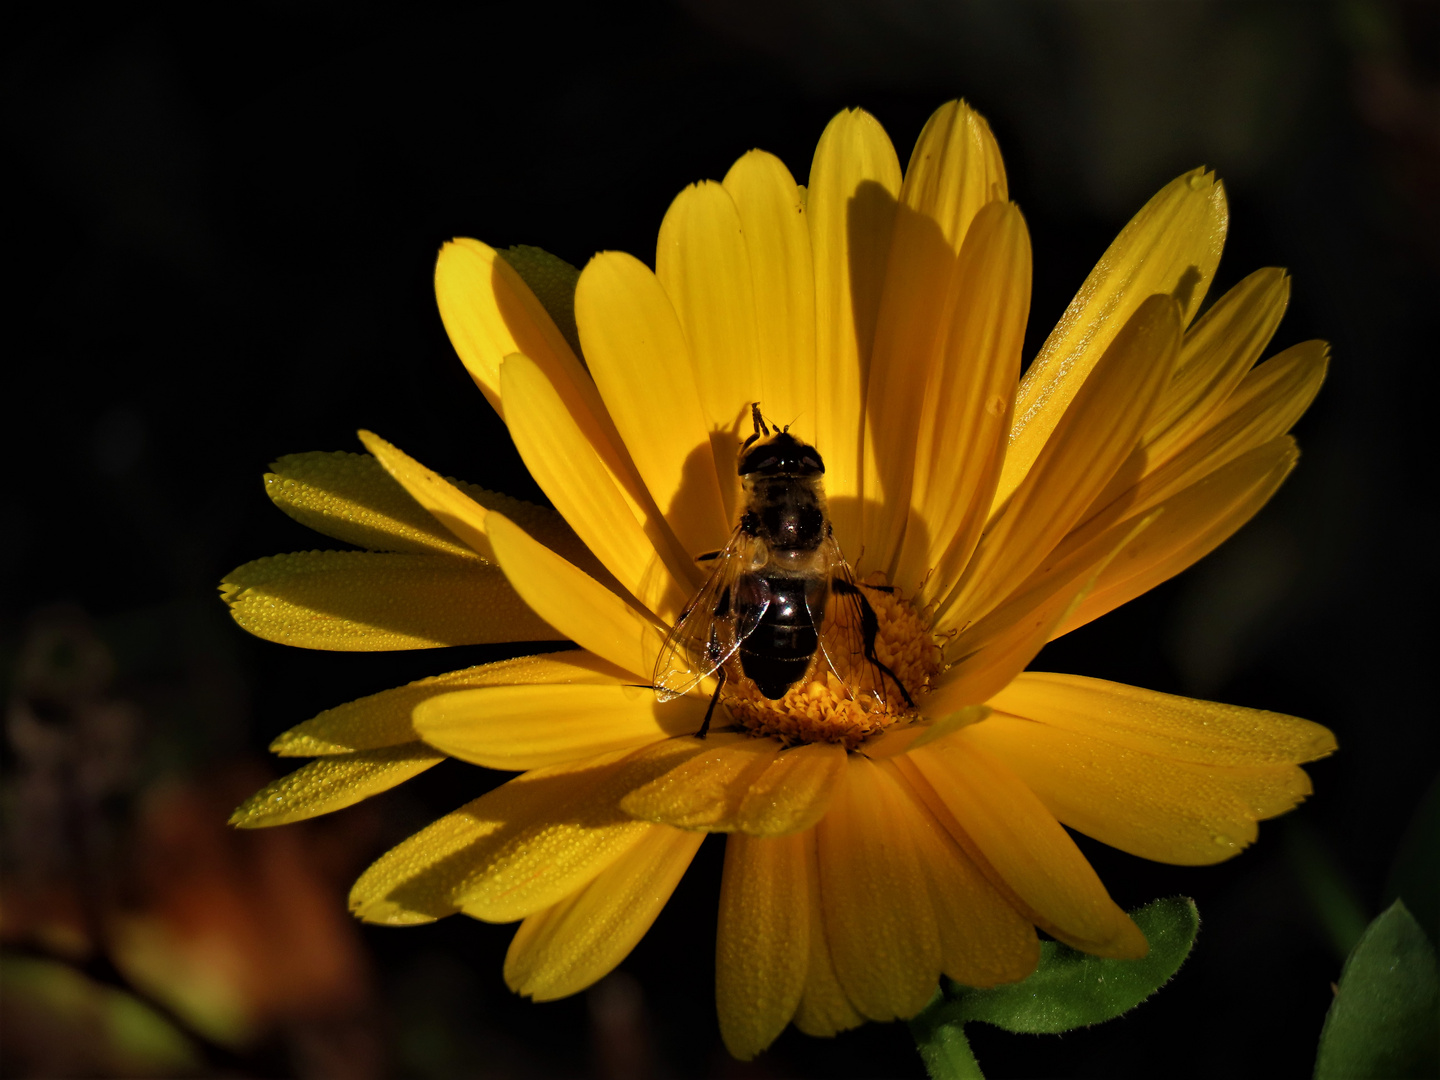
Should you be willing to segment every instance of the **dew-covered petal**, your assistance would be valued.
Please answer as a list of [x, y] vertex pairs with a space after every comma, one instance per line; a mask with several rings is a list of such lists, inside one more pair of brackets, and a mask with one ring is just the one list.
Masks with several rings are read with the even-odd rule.
[[766, 839], [731, 833], [727, 840], [720, 899], [716, 955], [716, 1003], [722, 1037], [731, 1055], [746, 1061], [770, 1045], [792, 1019], [805, 986], [809, 958], [810, 920], [809, 848], [814, 839], [804, 833]]
[[557, 621], [559, 631], [583, 647], [640, 679], [648, 681], [662, 638], [656, 627], [622, 599], [569, 562], [538, 543], [498, 512], [487, 517], [488, 533], [501, 569], [525, 604], [544, 619]]
[[941, 961], [940, 936], [930, 898], [930, 884], [913, 834], [916, 824], [912, 801], [889, 769], [854, 754], [848, 760], [845, 780], [836, 786], [828, 814], [817, 827], [820, 888], [835, 971], [848, 1000], [867, 1018], [881, 1021], [913, 1016], [929, 1002], [939, 978]]
[[725, 831], [725, 826], [737, 816], [751, 783], [775, 760], [781, 745], [773, 739], [758, 739], [739, 734], [722, 734], [705, 740], [701, 751], [644, 786], [632, 791], [622, 799], [621, 807], [634, 817], [684, 828]]
[[665, 905], [703, 840], [703, 835], [654, 825], [594, 880], [554, 906], [525, 918], [516, 932], [505, 958], [504, 977], [511, 990], [540, 1002], [559, 999], [587, 988], [614, 969], [640, 941]]
[[814, 744], [782, 750], [774, 740], [740, 737], [732, 742], [719, 741], [734, 737], [722, 735], [705, 740], [714, 745], [622, 800], [622, 807], [636, 817], [683, 827], [773, 837], [802, 831], [814, 825], [826, 813], [833, 788], [844, 768], [845, 753], [838, 745]]
[[363, 920], [396, 925], [423, 922], [464, 910], [466, 914], [491, 922], [515, 921], [554, 905], [592, 880], [653, 827], [621, 812], [619, 797], [669, 768], [674, 761], [661, 751], [617, 752], [522, 774], [425, 828], [382, 856], [357, 881], [351, 892], [351, 909]]
[[992, 609], [1035, 569], [1082, 516], [1135, 446], [1157, 397], [1172, 372], [1181, 336], [1176, 303], [1167, 296], [1154, 296], [1141, 305], [1095, 367], [1007, 506], [987, 527], [955, 593], [943, 601], [936, 617], [937, 628], [964, 627]]
[[299, 522], [323, 534], [369, 550], [424, 554], [442, 554], [462, 558], [477, 558], [475, 551], [460, 541], [413, 499], [385, 470], [373, 456], [337, 451], [294, 454], [278, 458], [264, 478], [266, 493], [281, 510]]
[[1151, 754], [1054, 726], [998, 715], [976, 728], [969, 738], [1012, 769], [1064, 825], [1132, 854], [1156, 861], [1185, 865], [1207, 865], [1230, 858], [1255, 840], [1256, 822], [1290, 810], [1312, 791], [1306, 774], [1296, 765], [1283, 764], [1255, 767], [1200, 765]]
[[1133, 958], [1145, 955], [1149, 946], [1140, 930], [1109, 896], [1090, 865], [1045, 805], [1013, 772], [971, 740], [978, 725], [894, 760], [957, 842], [976, 853], [997, 877], [996, 884], [1012, 894], [1025, 914], [1052, 936], [1085, 952], [1116, 958]]
[[617, 481], [617, 475], [543, 373], [528, 357], [513, 353], [501, 366], [501, 386], [511, 406], [509, 428], [530, 475], [616, 581], [659, 617], [671, 622], [687, 601], [693, 586], [689, 576], [694, 565], [680, 551], [666, 522], [648, 498], [637, 508]]
[[420, 740], [412, 720], [412, 712], [419, 704], [440, 695], [483, 687], [544, 684], [614, 685], [630, 678], [624, 671], [586, 652], [578, 650], [504, 660], [431, 677], [368, 696], [325, 711], [278, 736], [268, 749], [281, 756], [321, 756], [388, 747]]
[[1161, 461], [1227, 399], [1261, 355], [1279, 325], [1287, 307], [1290, 288], [1289, 278], [1279, 268], [1263, 268], [1252, 273], [1219, 299], [1187, 330], [1174, 376], [1162, 394], [1143, 441], [1153, 461]]
[[897, 421], [915, 429], [914, 471], [909, 496], [909, 516], [893, 580], [922, 606], [932, 597], [943, 596], [956, 585], [984, 526], [1004, 452], [1014, 385], [1018, 375], [1030, 292], [1031, 264], [1029, 238], [1023, 219], [1014, 205], [996, 201], [979, 213], [968, 231], [952, 283], [953, 305], [943, 352], [919, 400], [911, 403], [911, 416]]
[[1146, 753], [1207, 765], [1254, 766], [1300, 763], [1323, 757], [1336, 750], [1335, 736], [1322, 725], [1280, 713], [1182, 697], [1098, 679], [1054, 673], [1026, 672], [989, 700], [996, 710], [1105, 740]]
[[[760, 402], [767, 415], [774, 416], [781, 424], [795, 423], [798, 432], [814, 434], [816, 413], [815, 282], [805, 200], [792, 175], [778, 157], [760, 150], [752, 150], [735, 162], [722, 181], [739, 214], [753, 282], [756, 335], [759, 353]], [[726, 480], [727, 462], [718, 462], [722, 481]]]
[[1198, 310], [1218, 264], [1228, 222], [1228, 210], [1223, 186], [1202, 169], [1193, 170], [1170, 183], [1147, 203], [1110, 246], [1085, 281], [1027, 371], [1019, 389], [1008, 449], [994, 503], [998, 508], [1018, 488], [1091, 371], [1120, 330], [1147, 299], [1156, 293], [1173, 294], [1179, 304], [1182, 326], [1188, 324]]
[[[1126, 542], [1119, 552], [1100, 570], [1091, 589], [1066, 616], [1054, 633], [1058, 637], [1087, 623], [1180, 573], [1223, 543], [1263, 507], [1292, 470], [1299, 456], [1292, 438], [1283, 435], [1229, 463], [1159, 504], [1157, 517], [1147, 529]], [[1052, 557], [1062, 563], [1072, 549], [1069, 536]], [[1108, 535], [1119, 539], [1129, 526], [1128, 520], [1109, 528]], [[1021, 591], [1047, 570], [1048, 559]]]
[[1039, 959], [1039, 946], [1034, 927], [993, 884], [937, 820], [899, 768], [891, 765], [892, 775], [911, 800], [912, 830], [920, 861], [927, 874], [940, 937], [942, 973], [968, 986], [982, 987], [1021, 980], [1033, 971]]
[[[657, 243], [655, 275], [671, 302], [687, 340], [703, 417], [708, 431], [727, 522], [735, 520], [739, 487], [735, 466], [740, 441], [751, 433], [750, 407], [762, 387], [762, 359], [759, 351], [753, 276], [748, 248], [738, 209], [727, 189], [719, 183], [707, 180], [687, 187], [673, 201], [662, 222]], [[765, 364], [777, 363], [779, 358], [766, 358]]]
[[342, 809], [402, 783], [443, 760], [444, 754], [417, 742], [328, 756], [307, 764], [261, 789], [235, 810], [229, 823], [244, 829], [286, 824]]
[[831, 518], [843, 551], [857, 551], [860, 539], [861, 447], [863, 400], [902, 176], [897, 156], [885, 131], [869, 113], [857, 109], [841, 111], [827, 126], [817, 146], [810, 173], [807, 206], [815, 280], [816, 358], [816, 406], [812, 442], [824, 454]]
[[828, 928], [820, 890], [817, 829], [812, 829], [796, 837], [803, 847], [808, 898], [808, 955], [804, 988], [793, 1019], [797, 1029], [812, 1036], [829, 1037], [862, 1024], [865, 1019], [850, 1002], [836, 974], [831, 948], [831, 932]]
[[252, 634], [282, 644], [336, 651], [378, 651], [520, 641], [552, 641], [564, 638], [530, 609], [497, 568], [474, 561], [437, 556], [361, 552], [317, 551], [271, 556], [242, 565], [222, 579], [221, 593], [237, 623]]
[[438, 694], [418, 703], [413, 714], [414, 727], [425, 742], [457, 758], [489, 768], [508, 770], [535, 769], [695, 732], [703, 721], [706, 703], [699, 698], [681, 698], [661, 705], [651, 687], [613, 683], [599, 684], [498, 685]]
[[[435, 291], [441, 319], [460, 360], [497, 412], [504, 418], [499, 381], [499, 367], [506, 354], [522, 352], [584, 394], [589, 380], [561, 331], [520, 275], [492, 248], [474, 239], [458, 238], [442, 246], [435, 268]], [[593, 386], [588, 387], [588, 396], [596, 402]]]
[[592, 258], [583, 271], [576, 291], [576, 315], [583, 348], [605, 406], [649, 491], [686, 552], [693, 555], [722, 548], [729, 530], [711, 449], [710, 436], [695, 379], [690, 348], [671, 301], [653, 273], [635, 257], [619, 252], [603, 252]]

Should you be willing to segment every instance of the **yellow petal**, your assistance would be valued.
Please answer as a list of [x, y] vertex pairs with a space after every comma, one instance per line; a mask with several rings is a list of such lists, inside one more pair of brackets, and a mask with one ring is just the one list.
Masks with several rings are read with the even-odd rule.
[[1092, 954], [1117, 958], [1132, 958], [1145, 955], [1149, 947], [1142, 933], [1109, 896], [1085, 858], [1049, 811], [1017, 776], [974, 742], [971, 736], [982, 724], [893, 760], [962, 847], [972, 846], [998, 878], [995, 883], [1013, 894], [1023, 906], [1021, 910], [1055, 938]]
[[615, 474], [540, 369], [522, 354], [512, 354], [502, 365], [501, 386], [510, 404], [510, 432], [530, 474], [615, 580], [661, 618], [672, 622], [688, 600], [695, 583], [689, 579], [695, 565], [681, 553], [666, 522], [647, 498], [638, 520]]
[[668, 900], [703, 839], [703, 835], [655, 826], [590, 883], [554, 906], [524, 919], [512, 941], [505, 959], [504, 974], [510, 989], [538, 1001], [555, 1000], [583, 990], [613, 970], [643, 937]]
[[847, 998], [860, 1013], [873, 1020], [908, 1018], [924, 1007], [934, 993], [941, 967], [940, 936], [930, 898], [930, 885], [914, 836], [916, 814], [913, 803], [891, 772], [863, 757], [851, 755], [845, 780], [837, 785], [828, 814], [817, 827], [820, 888], [834, 968]]
[[804, 195], [783, 163], [773, 155], [754, 149], [735, 162], [722, 182], [734, 201], [743, 230], [753, 284], [756, 331], [759, 353], [760, 401], [767, 415], [813, 436], [815, 431], [816, 360], [815, 345], [815, 281]]
[[[1292, 438], [1283, 435], [1229, 463], [1159, 504], [1159, 517], [1148, 529], [1128, 541], [1098, 574], [1090, 591], [1077, 603], [1054, 632], [1057, 637], [1087, 623], [1173, 577], [1219, 546], [1257, 513], [1293, 469], [1298, 455]], [[1058, 561], [1070, 551], [1071, 536], [1054, 553]], [[1119, 539], [1128, 522], [1110, 528], [1108, 535]], [[1047, 570], [1043, 564], [1037, 575]]]
[[1013, 205], [996, 201], [977, 215], [967, 234], [952, 285], [954, 304], [942, 355], [910, 417], [895, 421], [916, 428], [914, 471], [909, 496], [910, 512], [893, 581], [923, 605], [932, 597], [943, 596], [956, 585], [985, 524], [1004, 451], [1014, 384], [1018, 376], [1030, 294], [1031, 264], [1029, 239], [1023, 218]]
[[419, 737], [411, 718], [414, 707], [433, 697], [458, 690], [509, 685], [559, 684], [600, 685], [623, 681], [627, 674], [598, 658], [579, 650], [535, 656], [526, 656], [464, 669], [412, 682], [407, 685], [371, 695], [325, 711], [278, 736], [268, 748], [280, 756], [316, 756], [347, 753], [419, 741]]
[[[987, 202], [1006, 199], [1003, 166], [987, 125], [962, 102], [950, 102], [930, 117], [917, 142], [899, 194], [865, 397], [863, 546], [867, 563], [893, 576], [893, 563], [907, 520], [898, 509], [908, 504], [916, 451], [915, 415], [940, 367], [958, 291], [955, 284], [957, 256], [975, 215]], [[1028, 277], [1023, 292], [1028, 297]]]
[[574, 314], [574, 294], [580, 271], [567, 262], [541, 248], [530, 245], [514, 245], [496, 253], [512, 267], [533, 293], [573, 351], [579, 356], [580, 349]]
[[644, 681], [649, 680], [663, 638], [653, 624], [623, 600], [570, 563], [538, 543], [499, 513], [492, 512], [487, 518], [488, 533], [501, 569], [528, 607], [542, 618], [557, 621], [559, 630], [582, 647]]
[[807, 1034], [819, 1037], [827, 1037], [862, 1024], [864, 1020], [847, 998], [835, 972], [819, 882], [817, 830], [811, 830], [799, 836], [803, 842], [809, 898], [807, 903], [809, 932], [807, 971], [804, 989], [794, 1017], [796, 1027]]
[[636, 818], [709, 831], [741, 832], [763, 837], [780, 836], [809, 829], [826, 813], [833, 788], [844, 767], [845, 753], [838, 745], [816, 744], [781, 750], [775, 741], [740, 737], [729, 743], [710, 738], [706, 750], [622, 800], [622, 807]]
[[443, 754], [419, 743], [411, 743], [331, 756], [307, 764], [268, 785], [246, 800], [231, 816], [229, 823], [244, 829], [285, 824], [342, 809], [402, 783], [443, 760]]
[[477, 503], [457, 487], [382, 439], [363, 429], [357, 435], [380, 464], [424, 510], [478, 555], [492, 562], [494, 558], [485, 529], [486, 508]]
[[1155, 195], [1118, 236], [1090, 274], [1024, 376], [1017, 400], [1009, 445], [994, 503], [998, 508], [1017, 489], [1094, 366], [1123, 327], [1148, 297], [1157, 293], [1174, 294], [1181, 308], [1181, 325], [1188, 324], [1200, 306], [1218, 263], [1229, 216], [1223, 186], [1198, 168], [1176, 179]]
[[[1155, 522], [1154, 514], [1132, 525], [1131, 530], [1117, 539], [1107, 534], [1077, 553], [1072, 570], [1008, 601], [950, 642], [944, 653], [952, 664], [924, 700], [924, 708], [929, 716], [941, 717], [987, 700], [1021, 672], [1090, 592], [1100, 573], [1123, 549]], [[1099, 544], [1114, 544], [1108, 554]]]
[[1167, 296], [1154, 296], [1139, 307], [1080, 390], [1032, 468], [999, 515], [988, 525], [957, 589], [936, 614], [936, 626], [962, 628], [992, 609], [1034, 570], [1083, 515], [1117, 469], [1129, 457], [1159, 393], [1170, 377], [1179, 345], [1178, 306]]
[[952, 250], [959, 251], [975, 215], [989, 202], [1008, 200], [1008, 190], [1002, 157], [987, 122], [964, 101], [949, 101], [929, 117], [916, 143], [905, 172], [900, 201], [936, 222]]
[[716, 1001], [722, 1038], [733, 1057], [746, 1061], [764, 1049], [782, 1032], [794, 1014], [805, 985], [809, 954], [809, 893], [807, 847], [814, 841], [806, 834], [764, 839], [735, 834], [728, 837], [721, 889], [716, 955]]
[[1229, 858], [1254, 841], [1257, 821], [1293, 809], [1311, 790], [1306, 774], [1297, 766], [1229, 767], [1191, 764], [1149, 754], [1075, 732], [1031, 721], [998, 716], [975, 728], [970, 740], [1007, 764], [1063, 824], [1127, 852], [1150, 860], [1183, 865], [1208, 865]]
[[440, 315], [454, 348], [470, 374], [495, 409], [503, 417], [499, 381], [499, 365], [506, 355], [520, 351], [577, 388], [590, 383], [564, 336], [517, 272], [489, 246], [469, 238], [459, 238], [441, 247], [435, 270], [435, 289]]
[[663, 753], [632, 755], [622, 751], [525, 773], [431, 824], [382, 856], [357, 881], [351, 892], [351, 909], [365, 921], [399, 925], [430, 921], [461, 910], [485, 921], [511, 922], [555, 905], [593, 879], [653, 827], [625, 816], [617, 804], [621, 795], [668, 768], [673, 761]]
[[781, 747], [776, 740], [724, 734], [706, 739], [704, 749], [670, 771], [625, 796], [621, 802], [622, 810], [635, 817], [685, 828], [725, 831], [724, 824], [734, 819], [751, 784], [774, 760]]
[[376, 651], [518, 641], [555, 641], [563, 636], [535, 615], [496, 568], [472, 561], [436, 556], [329, 551], [293, 553], [260, 559], [237, 568], [222, 580], [221, 593], [238, 625], [256, 636], [288, 645], [337, 651]]
[[911, 800], [912, 835], [931, 886], [930, 894], [940, 935], [942, 974], [966, 985], [982, 987], [1017, 981], [1031, 974], [1039, 960], [1039, 945], [1034, 926], [990, 883], [981, 870], [937, 820], [897, 767], [892, 774]]
[[1249, 372], [1229, 398], [1200, 424], [1193, 425], [1171, 444], [1170, 456], [1162, 462], [1153, 461], [1149, 448], [1139, 448], [1092, 505], [1085, 528], [1090, 529], [1142, 513], [1250, 451], [1268, 443], [1289, 430], [1313, 400], [1323, 382], [1328, 364], [1328, 348], [1324, 342], [1312, 341], [1287, 349]]
[[756, 309], [750, 258], [739, 211], [725, 186], [707, 180], [686, 188], [674, 199], [662, 222], [657, 245], [655, 276], [669, 298], [685, 334], [724, 505], [724, 520], [735, 521], [739, 485], [735, 465], [741, 440], [750, 434], [750, 405], [762, 388], [762, 367], [758, 344]]
[[425, 742], [457, 758], [493, 769], [522, 770], [538, 768], [695, 732], [703, 721], [706, 703], [700, 698], [683, 698], [661, 705], [650, 686], [604, 684], [497, 686], [459, 690], [431, 697], [415, 706], [413, 724]]
[[582, 345], [601, 396], [652, 497], [689, 555], [721, 549], [731, 528], [725, 516], [708, 429], [696, 386], [689, 346], [670, 300], [654, 275], [639, 260], [620, 252], [605, 252], [593, 257], [582, 273], [576, 294], [576, 314]]
[[1144, 440], [1153, 462], [1167, 458], [1172, 447], [1184, 441], [1189, 432], [1225, 401], [1259, 358], [1283, 318], [1289, 300], [1289, 279], [1281, 269], [1265, 268], [1254, 272], [1220, 298], [1186, 333], [1175, 375], [1162, 395]]
[[289, 516], [320, 533], [370, 550], [426, 554], [441, 554], [474, 559], [477, 553], [443, 527], [398, 484], [372, 456], [337, 451], [286, 455], [272, 464], [274, 472], [265, 474], [266, 494]]
[[1326, 756], [1337, 748], [1333, 734], [1321, 725], [1283, 714], [1169, 695], [1127, 685], [1073, 675], [1027, 672], [990, 699], [994, 709], [1148, 753], [1206, 765], [1251, 766], [1299, 763]]
[[824, 456], [831, 517], [842, 551], [859, 551], [862, 465], [861, 444], [861, 409], [901, 181], [898, 159], [885, 131], [871, 115], [859, 109], [840, 112], [826, 128], [818, 144], [811, 169], [806, 207], [810, 228], [815, 282], [816, 354], [816, 411], [812, 441]]

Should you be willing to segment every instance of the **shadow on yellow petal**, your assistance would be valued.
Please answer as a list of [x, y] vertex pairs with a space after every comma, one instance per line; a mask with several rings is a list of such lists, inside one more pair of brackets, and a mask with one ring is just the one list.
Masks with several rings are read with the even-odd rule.
[[847, 1000], [868, 1019], [885, 1020], [913, 1016], [931, 999], [941, 971], [941, 936], [930, 898], [931, 885], [914, 832], [912, 801], [891, 771], [857, 754], [848, 758], [845, 781], [837, 785], [828, 814], [817, 827], [820, 890], [834, 970]]
[[1035, 924], [1059, 940], [1092, 954], [1117, 958], [1143, 957], [1149, 948], [1142, 933], [1109, 896], [1088, 862], [1043, 803], [1011, 770], [980, 747], [971, 737], [982, 725], [976, 725], [949, 738], [893, 760], [953, 838], [974, 857], [991, 879]]
[[[863, 468], [861, 403], [867, 386], [870, 358], [902, 177], [898, 159], [886, 133], [870, 114], [858, 109], [841, 112], [828, 124], [817, 146], [810, 172], [807, 206], [815, 280], [816, 358], [816, 413], [813, 426], [814, 443], [825, 456], [827, 493], [842, 499], [860, 498]], [[843, 504], [830, 515], [843, 551], [858, 552], [861, 533], [858, 503], [852, 517]]]

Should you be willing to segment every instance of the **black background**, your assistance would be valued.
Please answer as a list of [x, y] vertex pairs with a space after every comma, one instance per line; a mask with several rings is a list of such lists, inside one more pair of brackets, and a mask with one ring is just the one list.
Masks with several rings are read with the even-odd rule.
[[[507, 435], [454, 356], [435, 310], [430, 278], [438, 244], [455, 235], [542, 246], [576, 264], [611, 247], [651, 260], [659, 222], [673, 194], [758, 145], [779, 155], [803, 183], [819, 131], [839, 108], [860, 104], [885, 124], [904, 162], [926, 116], [944, 100], [963, 95], [992, 121], [1034, 241], [1036, 278], [1027, 357], [1123, 222], [1172, 176], [1204, 162], [1225, 178], [1233, 217], [1214, 296], [1259, 265], [1289, 267], [1294, 299], [1274, 347], [1322, 336], [1334, 345], [1330, 381], [1297, 429], [1302, 464], [1270, 506], [1227, 547], [1181, 578], [1049, 648], [1036, 665], [1304, 715], [1336, 731], [1342, 751], [1311, 769], [1317, 793], [1297, 815], [1262, 827], [1259, 846], [1219, 868], [1159, 867], [1083, 841], [1116, 900], [1130, 908], [1162, 894], [1195, 896], [1205, 923], [1193, 957], [1173, 986], [1128, 1019], [1056, 1039], [971, 1030], [988, 1076], [1305, 1076], [1344, 951], [1320, 914], [1327, 896], [1373, 917], [1405, 826], [1436, 771], [1431, 648], [1436, 514], [1432, 479], [1440, 114], [1437, 5], [1383, 3], [783, 3], [475, 6], [466, 12], [313, 3], [143, 14], [57, 8], [6, 36], [4, 111], [11, 273], [3, 400], [10, 426], [10, 479], [0, 490], [0, 641], [8, 670], [35, 619], [61, 602], [88, 613], [148, 720], [143, 777], [200, 776], [258, 756], [272, 736], [326, 706], [502, 653], [482, 648], [389, 655], [304, 652], [249, 638], [230, 623], [214, 587], [231, 567], [269, 553], [332, 546], [271, 508], [259, 482], [267, 463], [285, 452], [359, 448], [354, 430], [368, 427], [439, 471], [538, 500]], [[510, 931], [457, 918], [425, 928], [363, 931], [375, 979], [384, 1073], [403, 1076], [576, 1075], [609, 1068], [593, 1030], [599, 997], [536, 1006], [510, 996], [499, 974]], [[712, 839], [651, 933], [623, 966], [642, 996], [651, 1065], [661, 1075], [923, 1075], [904, 1025], [874, 1025], [824, 1042], [787, 1032], [760, 1062], [742, 1070], [719, 1047], [711, 989], [719, 843]], [[499, 778], [449, 763], [366, 808], [365, 858]], [[281, 1045], [250, 1063], [278, 1076], [307, 1070]]]

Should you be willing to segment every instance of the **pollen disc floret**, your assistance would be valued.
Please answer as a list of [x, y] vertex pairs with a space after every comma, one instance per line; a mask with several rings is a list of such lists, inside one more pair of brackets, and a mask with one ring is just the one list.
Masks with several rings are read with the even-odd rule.
[[[822, 664], [817, 664], [812, 678], [796, 684], [780, 699], [769, 700], [741, 673], [738, 661], [732, 660], [727, 672], [733, 681], [727, 683], [725, 703], [735, 721], [755, 735], [779, 738], [786, 746], [809, 743], [836, 743], [852, 751], [866, 739], [917, 714], [919, 709], [908, 704], [890, 680], [861, 656], [848, 666], [844, 684]], [[865, 593], [878, 618], [879, 628], [875, 641], [876, 657], [892, 671], [917, 704], [942, 669], [942, 651], [927, 621], [899, 592], [873, 588], [884, 583], [882, 575], [871, 575]], [[841, 657], [831, 657], [838, 665], [847, 666]]]

